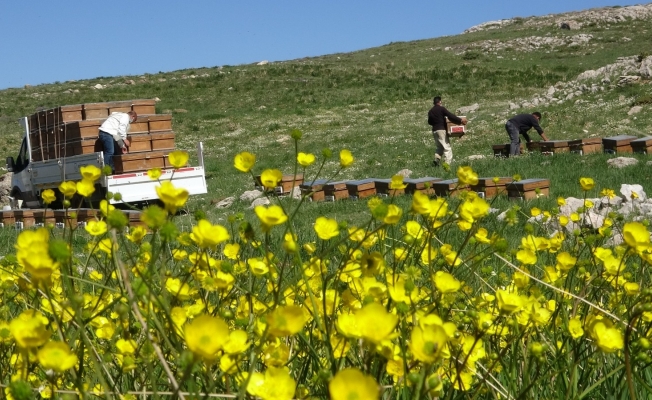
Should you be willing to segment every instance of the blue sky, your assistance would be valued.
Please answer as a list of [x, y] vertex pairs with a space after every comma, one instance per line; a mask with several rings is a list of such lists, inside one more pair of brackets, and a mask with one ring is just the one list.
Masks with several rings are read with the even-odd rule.
[[641, 4], [640, 2], [621, 0], [546, 0], [538, 2], [515, 0], [455, 0], [451, 1], [425, 0], [323, 0], [319, 1], [261, 0], [222, 1], [218, 0], [177, 1], [167, 0], [88, 0], [84, 1], [4, 0], [0, 2], [0, 89], [89, 78], [175, 71], [180, 69], [244, 64], [262, 61], [280, 61], [363, 49], [400, 41], [408, 41], [458, 34], [470, 27], [484, 22], [514, 17], [526, 17], [608, 6]]

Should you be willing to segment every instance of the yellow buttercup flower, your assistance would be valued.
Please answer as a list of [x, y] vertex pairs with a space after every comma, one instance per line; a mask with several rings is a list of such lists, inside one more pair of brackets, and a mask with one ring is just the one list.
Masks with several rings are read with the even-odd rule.
[[650, 242], [650, 233], [647, 229], [646, 226], [639, 222], [629, 222], [624, 225], [623, 230], [623, 237], [628, 246], [639, 252], [645, 249], [649, 246]]
[[230, 236], [226, 228], [218, 224], [214, 225], [204, 218], [198, 221], [197, 225], [192, 228], [192, 232], [189, 237], [201, 248], [214, 248], [219, 244], [228, 240]]
[[383, 305], [374, 302], [365, 306], [354, 314], [359, 330], [360, 337], [373, 343], [378, 344], [391, 336], [398, 322], [398, 317], [394, 314], [388, 312]]
[[235, 168], [242, 172], [248, 173], [251, 170], [255, 163], [256, 157], [252, 154], [248, 152], [241, 152], [235, 156], [234, 163]]
[[410, 341], [410, 348], [415, 359], [427, 363], [432, 363], [438, 360], [440, 357], [448, 340], [448, 335], [443, 325], [441, 324], [429, 324], [425, 326], [415, 326], [411, 332]]
[[9, 330], [19, 348], [33, 348], [41, 346], [46, 343], [50, 336], [50, 332], [45, 328], [48, 321], [42, 314], [35, 310], [27, 310], [22, 312], [19, 316], [10, 322], [9, 326]]
[[165, 282], [165, 286], [168, 292], [172, 295], [176, 297], [180, 300], [188, 300], [197, 293], [197, 290], [191, 288], [188, 283], [184, 282], [177, 278], [168, 277]]
[[56, 196], [55, 192], [51, 189], [46, 189], [41, 193], [41, 197], [44, 204], [48, 205], [55, 201], [56, 201]]
[[606, 353], [612, 353], [624, 348], [624, 340], [622, 332], [616, 328], [602, 321], [598, 321], [592, 325], [592, 335], [594, 338], [599, 349]]
[[457, 176], [461, 184], [470, 185], [478, 185], [478, 174], [473, 171], [471, 167], [467, 166], [460, 166], [457, 171]]
[[240, 250], [240, 245], [237, 243], [229, 243], [224, 246], [223, 253], [227, 258], [233, 260], [237, 260]]
[[314, 225], [314, 229], [320, 239], [324, 240], [328, 240], [339, 235], [339, 229], [338, 224], [336, 220], [323, 217], [318, 217]]
[[566, 202], [564, 198], [562, 197], [558, 197], [557, 200], [557, 205], [560, 207], [566, 204]]
[[265, 169], [262, 173], [260, 178], [261, 182], [265, 188], [269, 189], [273, 189], [278, 186], [282, 180], [283, 176], [282, 172], [277, 169]]
[[75, 182], [71, 181], [64, 181], [59, 185], [59, 189], [62, 194], [63, 194], [65, 198], [70, 199], [75, 194], [77, 190], [77, 186]]
[[353, 399], [360, 400], [376, 400], [380, 398], [380, 393], [379, 386], [373, 378], [364, 374], [360, 370], [353, 368], [347, 368], [338, 372], [328, 385], [331, 400], [349, 400]]
[[189, 196], [189, 192], [184, 188], [178, 188], [173, 185], [170, 181], [164, 181], [161, 185], [156, 187], [156, 191], [159, 198], [164, 204], [167, 211], [173, 214], [176, 213], [177, 209], [184, 206]]
[[521, 309], [523, 305], [521, 297], [515, 292], [508, 291], [503, 289], [496, 290], [496, 299], [497, 305], [500, 311], [506, 314], [511, 314]]
[[108, 228], [106, 222], [102, 220], [99, 221], [95, 220], [90, 220], [92, 221], [88, 221], [85, 227], [86, 231], [93, 236], [99, 236], [105, 234], [108, 230]]
[[402, 209], [394, 204], [391, 204], [387, 206], [387, 215], [384, 217], [383, 222], [391, 225], [395, 224], [399, 222], [402, 216]]
[[288, 218], [283, 209], [283, 208], [277, 205], [272, 205], [267, 207], [260, 205], [255, 207], [254, 211], [260, 220], [262, 225], [263, 231], [268, 232], [273, 226], [280, 225], [286, 222]]
[[107, 216], [114, 210], [115, 210], [115, 207], [106, 200], [101, 200], [99, 206], [99, 210], [102, 215], [106, 217]]
[[307, 153], [299, 152], [297, 155], [297, 160], [298, 164], [305, 168], [305, 167], [309, 167], [311, 165], [315, 162], [315, 155], [311, 153]]
[[102, 173], [101, 169], [94, 165], [86, 165], [88, 166], [84, 166], [80, 167], [80, 172], [82, 176], [82, 179], [87, 180], [93, 181], [93, 182], [99, 179]]
[[188, 152], [179, 150], [169, 152], [168, 159], [171, 165], [176, 169], [182, 168], [182, 167], [186, 166], [189, 158]]
[[247, 392], [252, 395], [259, 397], [264, 400], [291, 400], [294, 396], [296, 388], [296, 383], [289, 373], [288, 368], [277, 368], [271, 367], [266, 370], [264, 375], [258, 372], [253, 373], [247, 387]]
[[58, 271], [59, 263], [54, 261], [50, 256], [49, 247], [49, 231], [45, 228], [40, 228], [36, 230], [27, 230], [20, 233], [16, 241], [16, 257], [19, 264], [36, 280], [46, 279], [50, 277], [54, 271]]
[[235, 355], [239, 354], [243, 352], [248, 348], [250, 344], [248, 340], [248, 336], [246, 332], [242, 330], [235, 330], [229, 333], [229, 337], [227, 341], [224, 345], [223, 349], [226, 353], [231, 355]]
[[157, 180], [161, 177], [162, 173], [162, 170], [159, 168], [153, 168], [147, 171], [147, 173], [148, 177], [153, 180]]
[[525, 265], [532, 265], [536, 264], [537, 260], [536, 253], [528, 249], [523, 249], [518, 251], [516, 257], [518, 261]]
[[203, 315], [196, 318], [191, 322], [184, 326], [184, 338], [189, 350], [199, 357], [208, 360], [215, 360], [219, 354], [217, 353], [229, 339], [229, 330], [227, 325], [221, 318], [208, 315]]
[[121, 339], [117, 340], [115, 345], [119, 353], [123, 355], [129, 355], [134, 354], [137, 348], [137, 343], [132, 339]]
[[130, 229], [130, 233], [125, 235], [125, 237], [129, 240], [134, 243], [140, 243], [144, 237], [147, 233], [147, 229], [145, 227], [139, 226], [135, 226]]
[[560, 269], [562, 271], [568, 271], [573, 267], [574, 267], [577, 261], [577, 258], [572, 256], [570, 253], [566, 252], [562, 252], [557, 255], [557, 263], [556, 267]]
[[390, 182], [389, 188], [393, 190], [398, 190], [405, 189], [408, 185], [403, 183], [404, 179], [405, 178], [401, 175], [393, 175], [391, 179], [391, 184]]
[[582, 327], [582, 323], [578, 317], [577, 317], [570, 319], [568, 325], [568, 330], [571, 335], [572, 339], [576, 339], [580, 337], [584, 335], [584, 331]]
[[94, 181], [86, 179], [82, 179], [82, 180], [76, 183], [76, 190], [81, 196], [85, 197], [89, 197], [94, 193], [95, 189]]
[[581, 177], [579, 181], [582, 190], [587, 191], [592, 190], [595, 185], [595, 183], [593, 179], [589, 177]]
[[344, 149], [340, 151], [340, 165], [342, 168], [346, 168], [353, 164], [354, 160], [352, 154], [349, 150], [345, 149]]
[[49, 342], [38, 351], [37, 356], [40, 365], [46, 370], [52, 370], [58, 373], [61, 373], [71, 368], [77, 364], [78, 360], [77, 356], [71, 352], [69, 347], [66, 343], [60, 342]]
[[278, 337], [282, 337], [294, 335], [301, 331], [306, 322], [307, 322], [306, 315], [301, 307], [292, 305], [278, 307], [268, 314], [266, 318], [269, 333], [274, 336]]
[[536, 217], [541, 214], [541, 210], [538, 208], [537, 207], [533, 207], [530, 211], [532, 217]]
[[454, 276], [449, 273], [442, 271], [437, 271], [433, 276], [433, 280], [438, 291], [444, 294], [449, 293], [454, 293], [460, 290], [461, 284]]

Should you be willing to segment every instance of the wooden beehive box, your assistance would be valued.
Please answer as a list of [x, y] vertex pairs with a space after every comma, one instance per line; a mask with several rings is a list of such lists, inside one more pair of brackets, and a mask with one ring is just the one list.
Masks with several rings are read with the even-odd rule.
[[460, 181], [457, 178], [453, 179], [443, 180], [433, 183], [433, 187], [436, 195], [439, 196], [456, 196], [465, 191], [469, 191], [470, 189], [468, 185], [463, 185], [458, 182]]
[[161, 114], [159, 115], [152, 115], [148, 116], [149, 124], [149, 132], [166, 131], [171, 131], [172, 129], [171, 119], [171, 115], [167, 114]]
[[68, 105], [57, 107], [54, 112], [58, 117], [60, 122], [66, 122], [79, 121], [83, 119], [83, 106], [80, 104], [76, 105]]
[[394, 196], [401, 195], [405, 193], [405, 189], [390, 189], [390, 185], [392, 181], [391, 179], [375, 179], [375, 184], [376, 194], [387, 196]]
[[36, 224], [41, 224], [45, 225], [57, 223], [54, 215], [54, 211], [50, 209], [34, 209], [34, 219]]
[[424, 178], [410, 179], [404, 179], [404, 183], [407, 184], [405, 191], [408, 194], [413, 194], [417, 191], [429, 195], [434, 195], [435, 193], [433, 186], [434, 183], [442, 180], [441, 178], [431, 177], [422, 177]]
[[508, 199], [518, 199], [529, 200], [543, 196], [547, 197], [549, 193], [550, 182], [549, 179], [539, 178], [535, 178], [531, 179], [527, 179], [513, 182], [507, 184]]
[[[456, 124], [450, 121], [446, 118], [447, 129], [447, 133], [452, 137], [461, 137], [465, 134], [466, 130], [465, 129], [465, 125], [460, 124]], [[467, 117], [465, 116], [458, 116], [463, 119]]]
[[77, 217], [75, 211], [65, 210], [54, 210], [55, 223], [62, 224], [67, 227], [71, 228], [77, 226]]
[[559, 153], [566, 153], [570, 152], [569, 141], [567, 140], [551, 140], [539, 142], [539, 148], [541, 152], [554, 154]]
[[282, 194], [287, 194], [291, 192], [293, 187], [299, 187], [303, 182], [303, 174], [299, 174], [295, 175], [283, 175], [280, 186], [276, 188], [277, 193]]
[[74, 155], [89, 154], [103, 151], [103, 147], [101, 141], [97, 138], [86, 138], [68, 142], [66, 144], [66, 156]]
[[14, 211], [15, 222], [23, 222], [23, 228], [28, 228], [34, 226], [35, 222], [34, 211], [30, 209], [18, 209]]
[[124, 210], [122, 211], [128, 219], [128, 223], [130, 227], [137, 226], [141, 226], [146, 227], [146, 224], [142, 221], [141, 220], [142, 212], [141, 212], [137, 210]]
[[618, 136], [603, 138], [602, 141], [604, 152], [613, 154], [618, 153], [633, 153], [633, 150], [631, 144], [632, 141], [637, 139], [637, 136], [623, 135], [618, 135]]
[[495, 181], [493, 177], [484, 177], [478, 179], [478, 184], [470, 186], [470, 189], [481, 194], [487, 199], [495, 197], [499, 195], [507, 195], [507, 190], [506, 186], [514, 180], [510, 177], [498, 177], [497, 182]]
[[349, 197], [349, 193], [346, 185], [348, 181], [339, 181], [337, 182], [330, 182], [324, 185], [323, 188], [325, 195], [325, 201], [333, 201], [347, 198]]
[[526, 147], [529, 152], [535, 152], [540, 151], [540, 146], [541, 142], [537, 141], [531, 141], [526, 143]]
[[594, 153], [598, 153], [602, 152], [602, 138], [595, 137], [597, 138], [589, 138], [577, 139], [569, 141], [570, 151], [581, 155]]
[[65, 136], [71, 139], [96, 138], [100, 137], [99, 136], [99, 129], [103, 121], [95, 119], [97, 120], [88, 120], [75, 122], [67, 124], [62, 129], [61, 137]]
[[146, 171], [153, 168], [165, 168], [166, 164], [166, 154], [162, 151], [152, 152], [131, 153], [114, 156], [113, 160], [116, 174], [130, 172]]
[[642, 138], [634, 140], [630, 142], [633, 152], [638, 153], [648, 154], [652, 154], [652, 136], [647, 136]]
[[130, 143], [129, 150], [130, 153], [143, 152], [150, 151], [152, 150], [151, 141], [151, 136], [147, 133], [143, 133], [141, 134], [137, 134], [129, 135], [129, 139]]
[[85, 208], [81, 208], [77, 210], [77, 221], [80, 222], [87, 222], [93, 220], [97, 220], [98, 218], [99, 211], [96, 209]]
[[137, 119], [137, 120], [130, 124], [129, 133], [130, 134], [149, 133], [149, 121], [148, 117], [144, 117], [139, 115]]
[[156, 114], [155, 109], [156, 101], [152, 99], [137, 99], [131, 101], [131, 109], [139, 115], [145, 115]]
[[108, 117], [109, 113], [108, 103], [89, 103], [83, 105], [83, 119], [86, 120], [101, 119], [105, 119]]
[[[507, 144], [500, 144], [492, 145], [492, 150], [495, 157], [501, 157], [508, 158], [510, 155], [510, 148], [511, 144], [509, 143], [505, 143]], [[520, 152], [523, 153], [524, 149], [523, 144], [520, 144]]]
[[3, 225], [3, 227], [11, 227], [15, 226], [16, 218], [15, 220], [14, 210], [0, 210], [0, 221]]
[[108, 114], [110, 115], [115, 112], [119, 112], [126, 113], [130, 111], [132, 111], [132, 102], [130, 101], [116, 101], [112, 102], [108, 102]]
[[305, 182], [299, 186], [301, 191], [302, 195], [306, 196], [312, 201], [325, 201], [325, 192], [323, 186], [329, 181], [326, 179], [319, 179], [311, 182]]
[[376, 194], [376, 184], [374, 178], [370, 178], [366, 179], [347, 181], [346, 187], [349, 194], [349, 198], [354, 199], [360, 199], [372, 196]]
[[154, 132], [150, 134], [151, 140], [151, 147], [153, 151], [162, 150], [174, 150], [175, 146], [175, 136], [174, 132], [170, 131], [165, 131], [161, 132]]

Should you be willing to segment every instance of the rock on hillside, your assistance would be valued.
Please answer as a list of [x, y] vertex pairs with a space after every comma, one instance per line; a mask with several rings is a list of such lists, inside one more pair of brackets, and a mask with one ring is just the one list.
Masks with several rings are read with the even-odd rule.
[[575, 12], [526, 18], [514, 18], [487, 22], [471, 27], [462, 33], [469, 33], [493, 29], [499, 29], [506, 26], [522, 22], [524, 26], [530, 27], [535, 26], [555, 26], [566, 29], [578, 29], [587, 24], [597, 24], [598, 26], [624, 22], [626, 21], [647, 19], [652, 17], [652, 3], [649, 4], [620, 7], [612, 7], [598, 8]]

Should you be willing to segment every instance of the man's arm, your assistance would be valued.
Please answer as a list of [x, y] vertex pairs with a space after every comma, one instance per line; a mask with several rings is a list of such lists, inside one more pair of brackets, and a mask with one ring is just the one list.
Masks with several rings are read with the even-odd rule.
[[545, 141], [548, 141], [549, 140], [543, 131], [541, 132], [540, 133], [541, 138]]
[[466, 125], [467, 122], [466, 119], [463, 119], [453, 114], [446, 109], [444, 107], [444, 110], [443, 110], [446, 117], [452, 122], [456, 124], [459, 124]]

